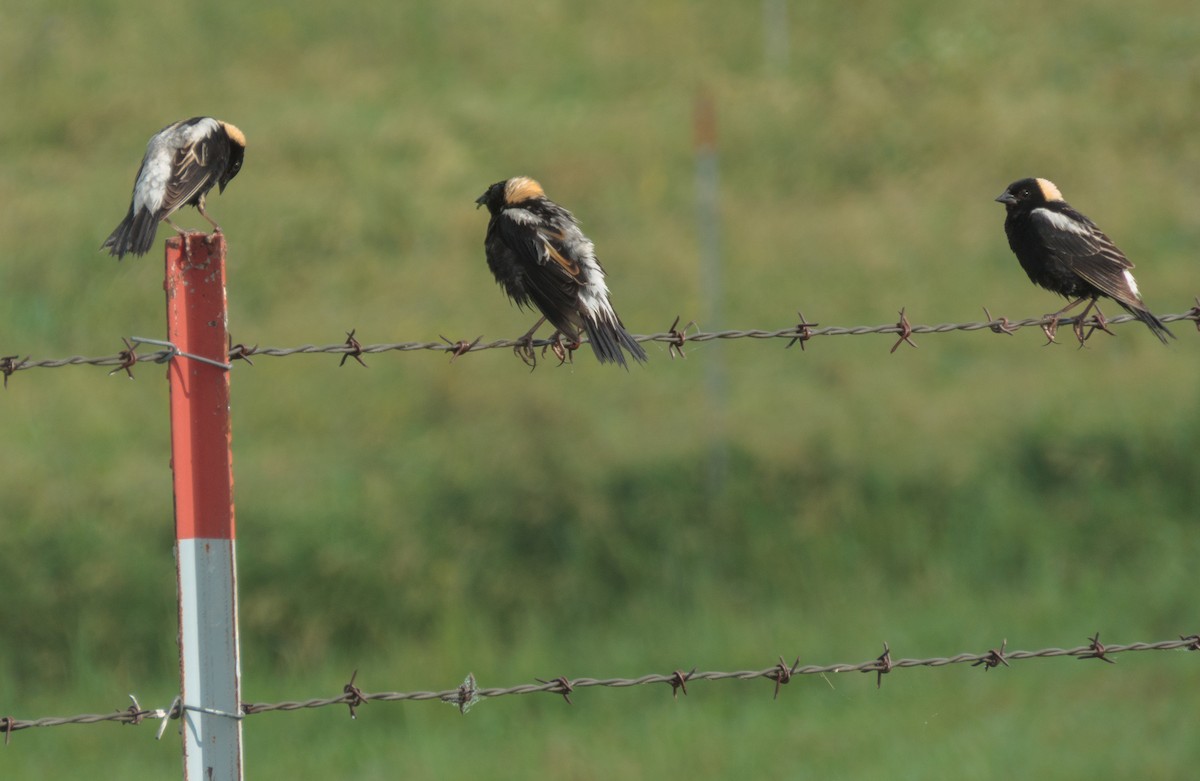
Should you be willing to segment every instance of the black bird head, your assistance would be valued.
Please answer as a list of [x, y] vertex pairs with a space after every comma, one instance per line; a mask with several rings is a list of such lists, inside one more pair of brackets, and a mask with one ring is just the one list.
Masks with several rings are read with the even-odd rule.
[[1009, 211], [1024, 206], [1030, 207], [1044, 204], [1053, 201], [1063, 201], [1062, 195], [1056, 186], [1047, 179], [1037, 178], [1027, 178], [1011, 183], [1002, 194], [995, 199], [997, 202], [1004, 203]]
[[243, 164], [246, 142], [245, 137], [241, 130], [230, 123], [222, 122], [222, 127], [229, 141], [230, 153], [228, 163], [218, 182], [220, 192], [222, 193], [227, 185], [239, 172]]
[[476, 199], [477, 209], [483, 205], [487, 206], [491, 214], [497, 214], [505, 206], [504, 191], [508, 180], [505, 180], [491, 185], [480, 197]]
[[543, 189], [538, 182], [528, 177], [520, 176], [492, 184], [476, 201], [477, 207], [486, 204], [491, 214], [496, 215], [503, 209], [523, 202], [545, 197]]

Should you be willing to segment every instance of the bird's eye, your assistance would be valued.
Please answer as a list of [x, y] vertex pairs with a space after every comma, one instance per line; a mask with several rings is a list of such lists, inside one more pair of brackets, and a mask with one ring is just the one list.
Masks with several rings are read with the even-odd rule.
[[1029, 188], [1022, 188], [1018, 193], [1018, 198], [1024, 199], [1029, 197], [1030, 193]]

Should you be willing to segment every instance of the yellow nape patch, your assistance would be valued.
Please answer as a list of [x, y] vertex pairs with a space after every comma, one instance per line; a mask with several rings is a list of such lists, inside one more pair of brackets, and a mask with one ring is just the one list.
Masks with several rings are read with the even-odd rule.
[[230, 140], [243, 147], [246, 147], [246, 140], [242, 131], [231, 123], [225, 122], [220, 122], [220, 123]]
[[538, 182], [528, 177], [515, 177], [507, 181], [505, 188], [505, 201], [509, 204], [515, 204], [530, 199], [544, 197], [544, 190]]
[[1044, 198], [1047, 202], [1064, 200], [1062, 194], [1053, 182], [1043, 178], [1038, 178], [1036, 181]]

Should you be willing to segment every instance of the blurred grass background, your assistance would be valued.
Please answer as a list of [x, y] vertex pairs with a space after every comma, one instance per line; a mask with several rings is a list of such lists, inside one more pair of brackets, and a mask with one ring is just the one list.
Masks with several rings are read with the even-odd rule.
[[[356, 3], [100, 3], [10, 2], [0, 36], [0, 355], [113, 354], [122, 335], [163, 333], [160, 242], [148, 257], [118, 264], [95, 250], [124, 213], [146, 138], [169, 121], [204, 113], [237, 123], [250, 140], [244, 171], [209, 207], [230, 238], [230, 324], [235, 340], [274, 346], [338, 342], [353, 327], [364, 342], [518, 336], [532, 319], [507, 305], [483, 263], [484, 216], [471, 202], [492, 181], [527, 173], [580, 216], [607, 267], [617, 309], [636, 334], [702, 315], [694, 184], [692, 103], [707, 92], [718, 110], [723, 275], [721, 327], [787, 327], [797, 309], [826, 326], [889, 323], [902, 305], [921, 323], [1037, 316], [1061, 303], [1028, 283], [1005, 244], [997, 193], [1020, 176], [1048, 176], [1129, 253], [1152, 310], [1182, 313], [1195, 303], [1200, 235], [1200, 13], [1185, 2], [798, 4], [709, 2]], [[249, 702], [333, 695], [356, 667], [364, 690], [452, 688], [471, 670], [485, 687], [549, 677], [768, 667], [780, 654], [810, 663], [865, 661], [887, 640], [898, 658], [1079, 643], [1098, 629], [1106, 642], [1167, 639], [1200, 626], [1195, 592], [1199, 344], [1189, 324], [1166, 350], [1136, 324], [1087, 344], [1043, 348], [1038, 333], [931, 335], [889, 357], [890, 336], [815, 340], [804, 353], [773, 341], [693, 345], [683, 361], [652, 345], [650, 364], [623, 373], [580, 351], [573, 366], [528, 369], [501, 350], [448, 362], [436, 354], [390, 354], [338, 369], [335, 357], [264, 358], [233, 373], [244, 694]], [[675, 703], [661, 690], [580, 692], [571, 708], [554, 697], [486, 701], [468, 715], [431, 704], [366, 705], [354, 723], [340, 709], [258, 716], [244, 724], [248, 777], [464, 778], [1021, 777], [1185, 777], [1200, 757], [1191, 727], [1197, 660], [1183, 653], [1122, 657], [1118, 666], [1044, 661], [984, 675], [968, 668], [895, 674], [876, 692], [873, 676], [797, 680], [772, 703], [769, 683], [697, 685]], [[159, 367], [142, 365], [134, 382], [87, 367], [18, 373], [0, 397], [4, 433], [0, 456], [0, 712], [22, 718], [121, 708], [125, 691], [164, 706], [178, 689], [166, 389]], [[180, 765], [177, 740], [106, 726], [18, 733], [0, 758], [5, 778], [174, 776]], [[723, 403], [706, 394], [706, 370], [718, 361], [726, 373]], [[727, 454], [726, 480], [713, 484], [711, 452]]]

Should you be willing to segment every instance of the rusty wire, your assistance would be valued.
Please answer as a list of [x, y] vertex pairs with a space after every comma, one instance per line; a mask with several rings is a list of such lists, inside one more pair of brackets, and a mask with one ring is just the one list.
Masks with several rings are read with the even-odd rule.
[[[681, 330], [677, 328], [680, 318], [665, 332], [632, 336], [636, 342], [658, 342], [666, 344], [671, 357], [685, 357], [683, 345], [719, 340], [757, 339], [762, 340], [788, 339], [787, 347], [799, 343], [803, 351], [807, 343], [819, 337], [884, 334], [898, 337], [890, 349], [894, 353], [904, 342], [916, 348], [913, 336], [987, 330], [999, 334], [1010, 335], [1023, 328], [1038, 327], [1053, 342], [1055, 327], [1070, 326], [1097, 330], [1092, 317], [1082, 323], [1076, 318], [1054, 319], [1048, 316], [1012, 321], [1005, 317], [994, 317], [984, 308], [987, 320], [933, 325], [911, 324], [906, 309], [901, 308], [897, 322], [870, 326], [820, 326], [809, 322], [800, 314], [798, 324], [772, 330], [754, 329], [686, 333], [693, 322]], [[306, 344], [294, 347], [273, 347], [230, 343], [227, 359], [231, 363], [240, 359], [253, 366], [251, 358], [260, 356], [283, 357], [311, 354], [333, 354], [342, 356], [341, 365], [350, 357], [365, 367], [362, 356], [390, 352], [432, 351], [450, 354], [452, 361], [469, 353], [495, 349], [562, 348], [560, 339], [503, 339], [486, 342], [481, 338], [453, 341], [443, 336], [440, 341], [361, 344], [352, 329], [344, 342], [322, 345]], [[14, 354], [0, 357], [0, 370], [5, 386], [11, 374], [30, 369], [85, 365], [115, 367], [112, 373], [124, 370], [131, 378], [133, 365], [148, 361], [162, 363], [179, 353], [168, 349], [138, 354], [127, 341], [125, 349], [111, 355], [94, 357], [76, 356], [54, 359], [34, 359]], [[1163, 315], [1159, 319], [1165, 322], [1192, 321], [1200, 332], [1200, 297], [1196, 306], [1184, 313]], [[1108, 327], [1138, 321], [1133, 315], [1122, 314], [1103, 321]]]
[[[1046, 648], [1034, 651], [1006, 651], [1007, 641], [983, 653], [961, 653], [953, 656], [918, 659], [894, 659], [886, 642], [881, 656], [856, 664], [800, 665], [798, 656], [790, 666], [780, 657], [778, 663], [765, 669], [725, 672], [678, 669], [666, 674], [649, 674], [634, 678], [569, 678], [562, 676], [504, 688], [482, 688], [477, 686], [474, 675], [469, 675], [457, 688], [439, 691], [365, 692], [357, 685], [357, 669], [339, 694], [332, 697], [270, 703], [243, 703], [237, 718], [277, 711], [292, 711], [342, 705], [348, 707], [351, 718], [357, 718], [357, 709], [370, 702], [438, 701], [454, 705], [465, 713], [480, 700], [513, 695], [550, 693], [562, 696], [567, 704], [573, 704], [570, 695], [589, 687], [627, 688], [653, 684], [667, 684], [676, 699], [680, 690], [687, 696], [688, 685], [700, 681], [746, 680], [763, 679], [772, 682], [773, 697], [778, 698], [782, 687], [798, 675], [824, 675], [853, 672], [874, 673], [879, 687], [884, 675], [900, 670], [920, 667], [937, 668], [960, 664], [982, 668], [986, 671], [1018, 661], [1046, 658], [1094, 659], [1114, 664], [1113, 656], [1136, 651], [1200, 650], [1200, 634], [1181, 637], [1177, 640], [1121, 645], [1101, 644], [1098, 632], [1087, 644], [1071, 648]], [[142, 709], [131, 695], [133, 706], [109, 713], [43, 718], [28, 720], [0, 716], [0, 729], [7, 743], [13, 732], [31, 728], [112, 722], [135, 725], [147, 720], [161, 722], [158, 732], [160, 737], [167, 719], [176, 719], [189, 707], [176, 700], [167, 708]]]

